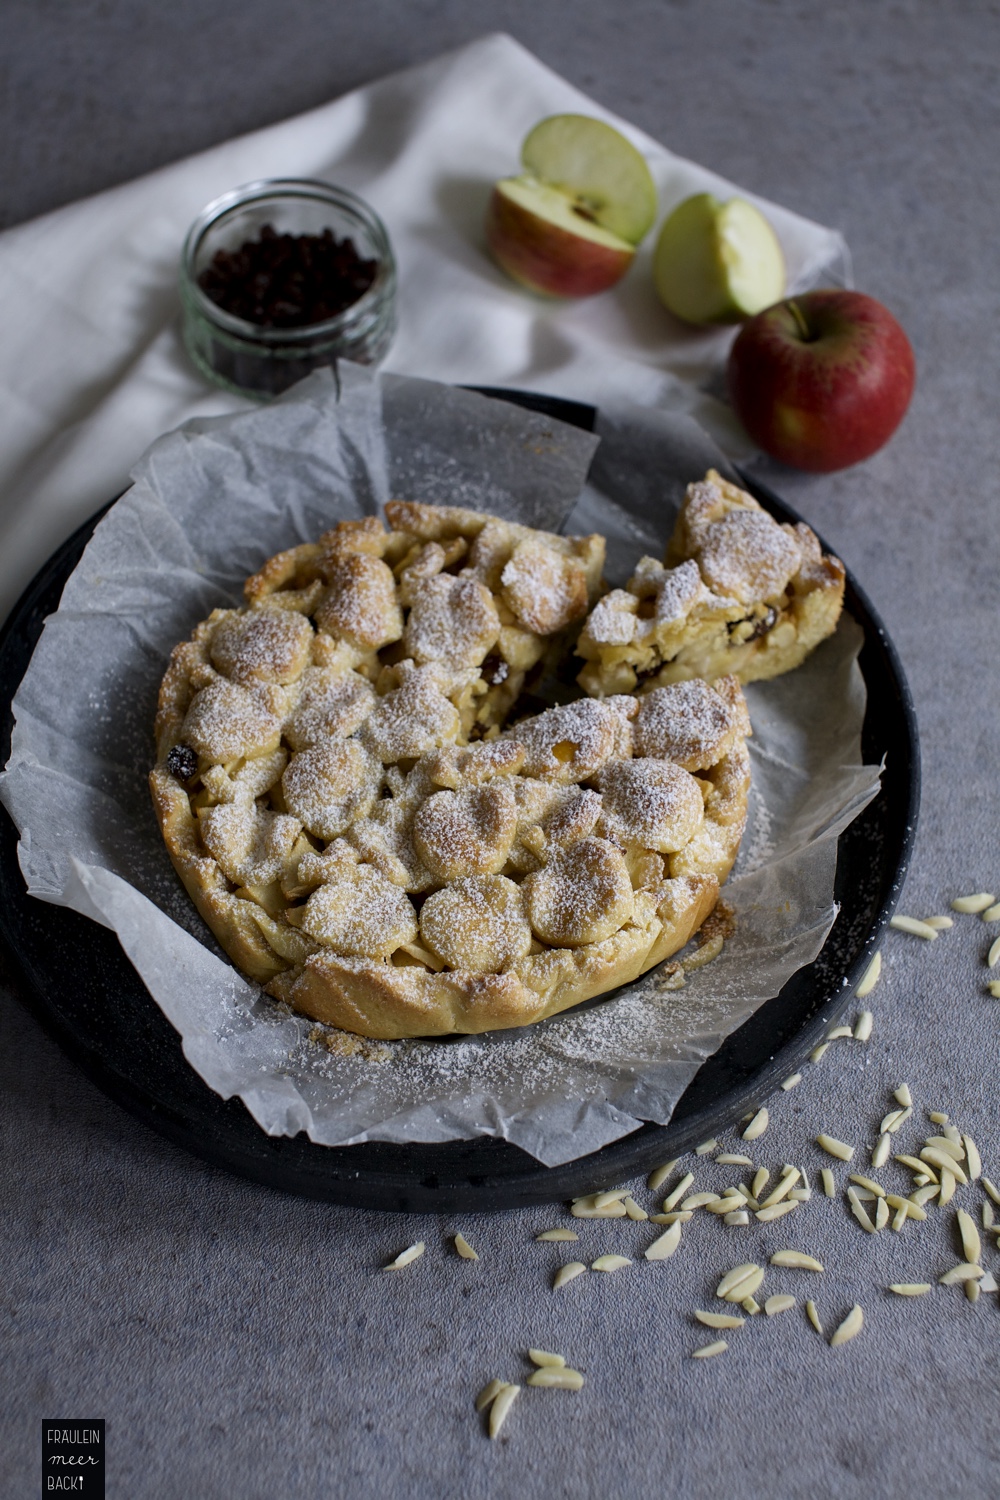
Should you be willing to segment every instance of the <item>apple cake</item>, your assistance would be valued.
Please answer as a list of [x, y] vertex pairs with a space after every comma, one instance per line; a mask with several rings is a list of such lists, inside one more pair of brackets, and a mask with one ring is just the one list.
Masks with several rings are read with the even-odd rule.
[[577, 653], [587, 662], [577, 679], [586, 692], [598, 696], [632, 692], [638, 687], [734, 675], [742, 682], [774, 677], [799, 665], [819, 642], [834, 632], [843, 605], [845, 574], [838, 558], [823, 553], [815, 533], [805, 524], [779, 524], [748, 493], [710, 469], [703, 481], [689, 485], [663, 563], [644, 556], [624, 589], [609, 591], [592, 610], [578, 638]]
[[658, 685], [640, 696], [573, 697], [531, 714], [526, 695], [551, 668], [569, 660], [575, 636], [600, 591], [603, 539], [551, 535], [463, 509], [392, 502], [386, 527], [375, 519], [342, 523], [318, 540], [274, 556], [245, 586], [245, 607], [215, 610], [173, 654], [160, 691], [152, 798], [172, 861], [199, 910], [230, 957], [273, 995], [318, 1021], [381, 1040], [523, 1026], [628, 982], [682, 947], [710, 914], [740, 845], [749, 793], [748, 715], [736, 677]]

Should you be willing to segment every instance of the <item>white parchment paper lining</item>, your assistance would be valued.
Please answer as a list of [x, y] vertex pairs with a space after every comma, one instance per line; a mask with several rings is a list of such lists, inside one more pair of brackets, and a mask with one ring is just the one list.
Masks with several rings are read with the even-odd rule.
[[482, 507], [544, 528], [603, 531], [609, 538], [608, 581], [621, 584], [642, 551], [661, 555], [684, 485], [724, 459], [691, 419], [632, 409], [603, 416], [601, 445], [585, 485], [597, 440], [561, 423], [435, 383], [342, 368], [339, 396], [329, 372], [316, 374], [280, 401], [244, 415], [192, 422], [155, 443], [134, 473], [134, 485], [101, 522], [43, 634], [16, 698], [12, 752], [0, 791], [20, 830], [19, 858], [30, 893], [111, 926], [151, 994], [181, 1035], [185, 1056], [210, 1087], [226, 1098], [237, 1093], [264, 1130], [334, 1145], [373, 1139], [432, 1142], [487, 1134], [505, 1137], [550, 1166], [588, 1154], [649, 1120], [664, 1124], [701, 1062], [796, 970], [816, 957], [832, 924], [837, 835], [877, 791], [877, 769], [860, 764], [864, 687], [856, 661], [862, 632], [849, 618], [797, 673], [748, 689], [754, 731], [751, 817], [737, 869], [725, 892], [738, 924], [721, 957], [673, 992], [652, 972], [615, 996], [523, 1030], [441, 1041], [391, 1043], [385, 1061], [337, 1056], [308, 1039], [314, 1024], [285, 1012], [235, 971], [215, 943], [174, 875], [153, 816], [147, 789], [157, 689], [172, 647], [215, 607], [239, 605], [243, 579], [276, 551], [314, 537], [341, 518], [376, 512], [389, 494]]

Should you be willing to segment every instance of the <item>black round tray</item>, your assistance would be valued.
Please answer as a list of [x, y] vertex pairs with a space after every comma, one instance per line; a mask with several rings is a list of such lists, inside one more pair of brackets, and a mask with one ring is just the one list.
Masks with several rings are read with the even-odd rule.
[[[733, 1125], [791, 1074], [846, 1006], [894, 909], [907, 867], [919, 808], [919, 762], [914, 708], [896, 652], [874, 610], [848, 573], [846, 607], [865, 631], [860, 663], [869, 693], [861, 746], [866, 763], [884, 763], [880, 792], [839, 838], [836, 887], [839, 915], [819, 957], [796, 974], [704, 1063], [683, 1096], [668, 1127], [649, 1125], [591, 1155], [552, 1169], [505, 1141], [486, 1137], [438, 1144], [367, 1143], [346, 1147], [317, 1146], [305, 1136], [268, 1137], [236, 1098], [225, 1102], [208, 1088], [183, 1058], [179, 1036], [146, 991], [112, 932], [69, 910], [28, 897], [17, 860], [15, 826], [6, 813], [0, 820], [0, 935], [10, 952], [26, 1006], [93, 1083], [145, 1124], [201, 1158], [260, 1183], [292, 1193], [364, 1208], [418, 1212], [490, 1211], [551, 1202], [621, 1182]], [[13, 698], [42, 630], [102, 511], [65, 542], [29, 584], [0, 634], [0, 764], [9, 758]], [[592, 431], [597, 412], [579, 403], [496, 390], [488, 392]], [[744, 475], [746, 487], [781, 521], [800, 519], [774, 493]]]

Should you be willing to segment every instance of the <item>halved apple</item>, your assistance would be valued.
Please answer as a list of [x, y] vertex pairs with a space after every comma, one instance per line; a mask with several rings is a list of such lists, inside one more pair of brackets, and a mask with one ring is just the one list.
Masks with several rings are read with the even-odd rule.
[[636, 247], [656, 217], [656, 189], [644, 157], [623, 135], [607, 123], [587, 116], [568, 114], [549, 117], [534, 127], [522, 145], [523, 174], [496, 183], [485, 220], [487, 241], [496, 261], [517, 281], [535, 291], [561, 297], [588, 296], [614, 285], [630, 266]]
[[780, 300], [785, 290], [786, 267], [780, 243], [769, 221], [755, 206], [738, 196], [725, 201], [705, 192], [686, 199], [668, 217], [661, 230], [654, 255], [653, 274], [659, 296], [669, 310], [683, 320], [695, 324], [739, 322]]

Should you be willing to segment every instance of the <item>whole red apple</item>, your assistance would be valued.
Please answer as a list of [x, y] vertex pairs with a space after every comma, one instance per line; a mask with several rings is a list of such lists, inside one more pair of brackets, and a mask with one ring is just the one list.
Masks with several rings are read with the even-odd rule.
[[732, 404], [751, 438], [768, 454], [793, 467], [816, 472], [836, 471], [866, 459], [884, 445], [900, 423], [910, 401], [915, 381], [915, 363], [912, 348], [900, 324], [880, 302], [860, 292], [833, 289], [812, 291], [779, 302], [750, 318], [742, 327], [729, 355], [728, 382]]

